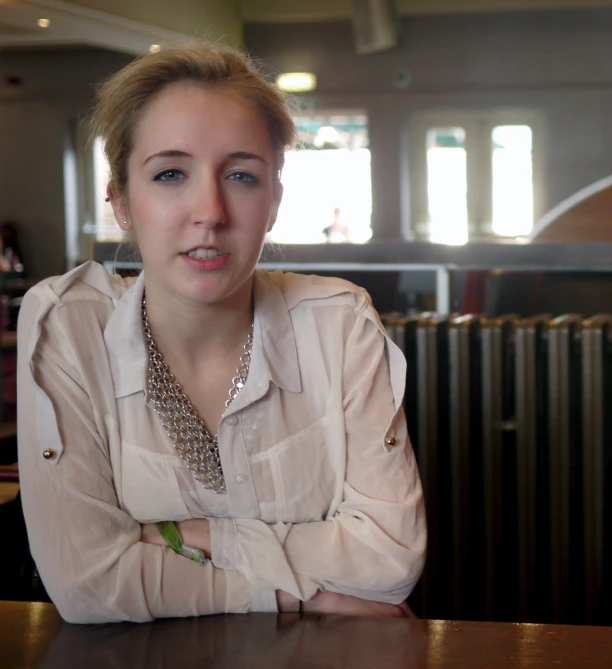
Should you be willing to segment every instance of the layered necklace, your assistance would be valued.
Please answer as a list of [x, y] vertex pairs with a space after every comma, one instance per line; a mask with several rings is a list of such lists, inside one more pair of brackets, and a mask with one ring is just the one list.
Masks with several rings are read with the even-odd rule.
[[[148, 351], [148, 395], [156, 412], [160, 417], [162, 425], [180, 457], [185, 460], [195, 479], [205, 488], [217, 493], [226, 493], [226, 485], [219, 453], [218, 436], [211, 434], [162, 356], [155, 343], [147, 316], [146, 299], [143, 292], [141, 315], [143, 331]], [[241, 391], [247, 379], [251, 360], [251, 353], [253, 345], [253, 324], [243, 351], [225, 406], [225, 411]]]

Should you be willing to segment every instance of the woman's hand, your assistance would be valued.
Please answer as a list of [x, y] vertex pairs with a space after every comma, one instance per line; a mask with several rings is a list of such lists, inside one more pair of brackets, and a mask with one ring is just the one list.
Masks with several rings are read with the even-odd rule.
[[317, 593], [311, 600], [303, 602], [303, 612], [308, 613], [365, 617], [416, 618], [409, 606], [405, 603], [397, 605], [367, 600], [348, 595], [326, 591]]
[[[211, 554], [210, 525], [207, 519], [191, 519], [175, 523], [184, 544], [192, 547], [201, 549], [210, 560]], [[155, 523], [149, 523], [141, 525], [141, 542], [164, 546], [168, 545], [161, 535]]]
[[298, 613], [300, 610], [300, 600], [290, 594], [286, 592], [281, 590], [277, 590], [276, 595], [278, 611], [282, 613], [288, 612], [291, 613]]
[[167, 544], [161, 535], [155, 523], [149, 523], [141, 525], [141, 537], [140, 541], [144, 543], [154, 544], [155, 545], [166, 546]]

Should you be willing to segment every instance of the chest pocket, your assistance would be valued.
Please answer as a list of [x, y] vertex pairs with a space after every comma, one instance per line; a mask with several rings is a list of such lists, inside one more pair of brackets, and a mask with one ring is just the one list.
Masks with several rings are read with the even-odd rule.
[[157, 522], [165, 520], [179, 521], [191, 517], [181, 495], [175, 468], [180, 462], [178, 456], [153, 453], [123, 439], [121, 448], [122, 474], [121, 489], [122, 507], [132, 518], [141, 523]]
[[[320, 421], [276, 445], [266, 452], [271, 469], [276, 495], [278, 521], [290, 523], [312, 522], [324, 519], [329, 511], [338, 483], [327, 447], [329, 425], [323, 425], [323, 421]], [[338, 447], [342, 448], [341, 443], [337, 443]]]

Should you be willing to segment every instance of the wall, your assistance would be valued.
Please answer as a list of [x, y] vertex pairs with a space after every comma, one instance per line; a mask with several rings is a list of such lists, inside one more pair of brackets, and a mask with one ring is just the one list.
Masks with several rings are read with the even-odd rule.
[[[373, 174], [373, 224], [375, 238], [384, 239], [400, 237], [400, 204], [408, 177], [404, 168], [409, 138], [401, 139], [413, 111], [438, 108], [457, 109], [523, 108], [542, 112], [546, 125], [544, 211], [586, 185], [612, 173], [612, 134], [608, 129], [612, 116], [612, 10], [575, 11], [414, 17], [403, 20], [403, 44], [395, 51], [365, 56], [355, 54], [350, 23], [263, 25], [245, 25], [245, 43], [252, 55], [263, 60], [271, 71], [312, 71], [317, 73], [320, 87], [309, 103], [321, 108], [363, 107], [369, 111]], [[413, 82], [405, 91], [397, 90], [392, 83], [399, 73], [409, 71]]]
[[[92, 85], [128, 62], [128, 57], [101, 50], [77, 49], [60, 51], [42, 50], [35, 52], [19, 52], [3, 51], [0, 55], [0, 178], [0, 221], [13, 221], [18, 225], [25, 258], [30, 276], [39, 278], [64, 272], [66, 246], [63, 171], [63, 151], [72, 124], [83, 118], [92, 107]], [[24, 84], [17, 89], [2, 87], [7, 76], [21, 76]]]
[[[371, 56], [356, 56], [349, 22], [324, 24], [246, 25], [245, 41], [252, 54], [265, 60], [276, 71], [308, 69], [318, 72], [320, 85], [315, 101], [321, 107], [365, 107], [370, 114], [375, 234], [380, 239], [399, 237], [401, 189], [405, 178], [401, 170], [405, 147], [399, 139], [413, 110], [432, 108], [525, 107], [543, 111], [547, 120], [546, 191], [548, 208], [599, 178], [612, 174], [612, 134], [608, 128], [612, 113], [612, 10], [415, 17], [404, 21], [403, 43], [399, 50]], [[0, 54], [0, 222], [14, 219], [23, 230], [25, 253], [32, 275], [40, 277], [65, 271], [65, 250], [62, 148], [71, 124], [91, 109], [92, 85], [128, 62], [129, 57], [96, 49], [21, 52], [4, 50]], [[401, 70], [410, 70], [413, 84], [405, 91], [397, 91], [390, 82]], [[8, 75], [21, 75], [25, 84], [16, 92], [3, 86]]]

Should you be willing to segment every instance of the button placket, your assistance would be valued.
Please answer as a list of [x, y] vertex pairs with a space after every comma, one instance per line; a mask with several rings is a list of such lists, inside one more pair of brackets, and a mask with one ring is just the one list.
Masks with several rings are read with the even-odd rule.
[[259, 514], [259, 509], [252, 483], [248, 454], [248, 441], [252, 433], [251, 426], [254, 417], [252, 407], [247, 407], [239, 410], [223, 419], [220, 429], [220, 436], [223, 435], [220, 444], [222, 456], [224, 460], [224, 469], [228, 490], [231, 513], [234, 517], [251, 518], [257, 518]]

